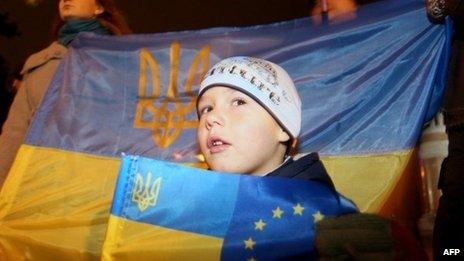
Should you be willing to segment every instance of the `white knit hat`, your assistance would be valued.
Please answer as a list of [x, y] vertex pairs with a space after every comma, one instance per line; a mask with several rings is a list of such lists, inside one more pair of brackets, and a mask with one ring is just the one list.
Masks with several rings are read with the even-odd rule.
[[237, 56], [224, 59], [211, 68], [202, 81], [200, 87], [198, 98], [208, 89], [215, 86], [223, 86], [233, 88], [243, 92], [254, 99], [263, 106], [292, 137], [295, 140], [299, 134], [301, 127], [301, 101], [294, 84], [292, 80], [285, 70], [279, 66], [266, 60], [250, 57]]

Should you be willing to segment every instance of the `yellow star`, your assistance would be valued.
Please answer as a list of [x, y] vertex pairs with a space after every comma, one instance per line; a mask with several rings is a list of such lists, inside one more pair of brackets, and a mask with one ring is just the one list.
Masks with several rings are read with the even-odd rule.
[[257, 261], [254, 257], [250, 257], [252, 258], [247, 259], [247, 261]]
[[250, 236], [248, 240], [244, 240], [243, 242], [245, 243], [245, 249], [250, 249], [251, 251], [256, 243]]
[[306, 208], [302, 207], [299, 203], [293, 207], [294, 211], [293, 215], [294, 213], [294, 215], [298, 215], [302, 216], [303, 210]]
[[262, 231], [264, 230], [264, 226], [267, 224], [261, 219], [259, 221], [255, 222], [254, 221], [255, 226], [255, 230], [259, 230]]
[[317, 211], [317, 212], [313, 214], [314, 220], [315, 224], [316, 223], [322, 220], [322, 218], [323, 220], [325, 216], [319, 211]]
[[281, 207], [277, 207], [276, 209], [272, 211], [273, 213], [273, 218], [279, 218], [279, 219], [281, 218], [283, 213], [285, 213], [279, 208]]

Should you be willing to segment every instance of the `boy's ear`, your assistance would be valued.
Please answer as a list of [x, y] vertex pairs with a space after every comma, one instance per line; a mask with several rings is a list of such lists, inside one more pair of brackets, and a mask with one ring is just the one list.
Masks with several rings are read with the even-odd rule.
[[290, 136], [289, 135], [286, 131], [281, 128], [280, 129], [280, 133], [279, 131], [278, 136], [279, 142], [284, 143], [290, 140]]

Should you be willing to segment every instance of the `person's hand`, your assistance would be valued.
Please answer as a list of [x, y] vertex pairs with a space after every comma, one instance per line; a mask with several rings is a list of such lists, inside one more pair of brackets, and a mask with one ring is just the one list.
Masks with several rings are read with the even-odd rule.
[[316, 246], [320, 260], [395, 260], [395, 242], [391, 234], [390, 221], [379, 216], [371, 214], [361, 214], [357, 213], [333, 218], [327, 218], [320, 221], [316, 224]]
[[463, 0], [425, 0], [426, 6], [427, 15], [430, 21], [435, 23], [439, 23], [443, 22], [445, 17], [449, 14], [455, 22], [460, 20], [464, 14], [464, 5]]
[[428, 18], [433, 22], [440, 23], [438, 22], [443, 22], [446, 15], [445, 4], [445, 0], [425, 0], [426, 4], [426, 9]]

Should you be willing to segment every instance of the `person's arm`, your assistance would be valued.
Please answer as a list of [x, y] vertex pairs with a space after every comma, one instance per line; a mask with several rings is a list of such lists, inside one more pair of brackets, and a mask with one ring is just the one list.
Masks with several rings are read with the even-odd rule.
[[446, 13], [453, 17], [453, 19], [460, 19], [460, 20], [464, 19], [463, 14], [464, 16], [464, 0], [445, 0], [445, 7]]
[[16, 95], [12, 104], [7, 118], [3, 126], [1, 135], [0, 136], [0, 188], [1, 188], [6, 178], [19, 148], [24, 139], [28, 129], [32, 112], [30, 102], [28, 98], [26, 85], [27, 77], [25, 77]]
[[360, 213], [356, 213], [321, 220], [320, 222], [316, 223], [316, 237], [315, 242], [319, 257], [319, 260], [427, 260], [427, 255], [411, 232], [402, 227], [398, 223], [373, 214]]

